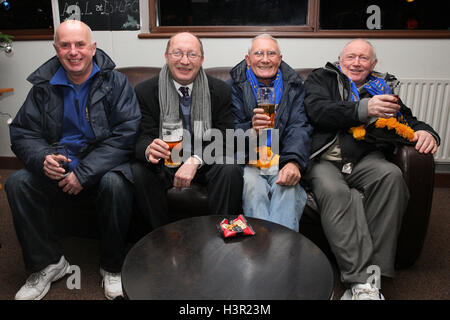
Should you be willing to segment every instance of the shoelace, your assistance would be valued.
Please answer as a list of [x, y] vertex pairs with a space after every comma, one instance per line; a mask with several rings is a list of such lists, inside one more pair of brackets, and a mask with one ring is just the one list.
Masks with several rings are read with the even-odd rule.
[[120, 283], [121, 281], [121, 274], [119, 273], [105, 273], [104, 280], [103, 278], [104, 283], [106, 281], [110, 284]]
[[353, 296], [353, 300], [356, 300], [357, 297], [365, 298], [365, 300], [379, 300], [380, 298], [379, 293], [377, 289], [373, 287], [367, 288], [369, 287], [365, 287], [363, 288], [359, 288], [355, 289]]

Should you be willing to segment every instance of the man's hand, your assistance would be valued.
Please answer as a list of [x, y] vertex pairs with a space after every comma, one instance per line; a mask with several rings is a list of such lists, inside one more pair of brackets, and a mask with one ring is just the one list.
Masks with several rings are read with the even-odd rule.
[[270, 117], [264, 113], [264, 109], [260, 108], [256, 108], [252, 110], [254, 114], [252, 118], [252, 126], [259, 134], [259, 130], [261, 130], [266, 128], [271, 125]]
[[180, 167], [175, 174], [173, 184], [175, 188], [186, 188], [190, 186], [191, 182], [195, 175], [199, 166], [200, 166], [200, 161], [194, 157], [190, 157], [184, 164], [180, 166]]
[[434, 154], [437, 150], [437, 143], [433, 136], [428, 132], [424, 130], [419, 130], [414, 133], [414, 137], [412, 141], [417, 143], [416, 144], [415, 149], [420, 153], [425, 153], [425, 154], [429, 153]]
[[43, 169], [46, 176], [53, 180], [59, 180], [63, 178], [65, 174], [65, 169], [64, 169], [60, 166], [60, 162], [64, 162], [66, 161], [71, 162], [71, 159], [68, 159], [62, 155], [50, 154], [45, 157], [45, 159], [43, 165]]
[[278, 178], [276, 182], [277, 184], [285, 186], [294, 186], [300, 181], [301, 177], [299, 166], [296, 162], [289, 162], [279, 171]]
[[397, 102], [397, 98], [392, 95], [386, 94], [381, 95], [376, 95], [369, 99], [368, 104], [368, 117], [376, 117], [387, 118], [395, 116], [400, 108]]
[[169, 159], [170, 155], [169, 147], [167, 143], [166, 143], [162, 140], [158, 138], [153, 140], [153, 141], [147, 149], [146, 152], [146, 157], [151, 163], [156, 164], [158, 163], [161, 158], [168, 159]]
[[80, 183], [76, 175], [72, 172], [70, 172], [68, 176], [67, 176], [58, 183], [58, 186], [62, 188], [62, 191], [72, 195], [76, 195], [83, 190], [83, 188]]

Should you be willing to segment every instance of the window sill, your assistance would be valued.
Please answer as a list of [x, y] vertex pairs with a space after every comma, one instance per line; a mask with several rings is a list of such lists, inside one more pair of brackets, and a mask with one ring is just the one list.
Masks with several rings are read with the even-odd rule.
[[446, 39], [450, 38], [450, 31], [444, 30], [370, 30], [366, 31], [358, 30], [321, 30], [316, 32], [310, 31], [282, 31], [272, 27], [263, 28], [259, 31], [209, 31], [206, 27], [201, 30], [197, 28], [169, 27], [155, 28], [152, 32], [139, 34], [138, 38], [142, 39], [163, 38], [169, 38], [174, 34], [181, 31], [190, 31], [200, 37], [209, 38], [250, 38], [262, 33], [266, 32], [277, 38], [401, 38], [408, 39], [413, 38], [436, 39]]
[[7, 34], [13, 36], [13, 41], [40, 40], [53, 40], [54, 36], [54, 32], [53, 29], [26, 29], [22, 30], [18, 29], [13, 29], [9, 30], [2, 30], [2, 34]]

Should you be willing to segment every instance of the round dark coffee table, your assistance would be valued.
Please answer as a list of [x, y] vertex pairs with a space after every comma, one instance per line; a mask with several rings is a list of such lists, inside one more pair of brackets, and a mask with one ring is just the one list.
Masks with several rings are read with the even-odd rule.
[[199, 300], [258, 299], [278, 300], [283, 299], [328, 299], [332, 297], [334, 278], [331, 265], [320, 249], [304, 236], [280, 225], [259, 219], [247, 218], [257, 235], [223, 240], [215, 226], [225, 218], [233, 219], [237, 216], [222, 216], [214, 215], [196, 217], [177, 221], [154, 230], [135, 244], [126, 257], [122, 270], [122, 282], [125, 293], [129, 299]]

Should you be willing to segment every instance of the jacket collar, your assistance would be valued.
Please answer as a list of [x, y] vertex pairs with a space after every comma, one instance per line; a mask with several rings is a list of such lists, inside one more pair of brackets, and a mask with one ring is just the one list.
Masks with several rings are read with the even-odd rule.
[[[73, 84], [72, 83], [68, 78], [64, 68], [63, 69], [62, 64], [58, 69], [56, 73], [54, 75], [50, 80], [50, 84], [53, 85], [63, 85], [70, 86]], [[98, 66], [94, 60], [93, 62], [93, 67], [91, 72], [88, 78], [84, 83], [85, 83], [91, 79], [96, 73], [100, 71], [100, 70]]]
[[[339, 64], [337, 61], [333, 63], [329, 62], [328, 61], [324, 68], [324, 69], [331, 72], [338, 73], [338, 75], [340, 75], [346, 78], [347, 78], [339, 69]], [[386, 80], [390, 80], [390, 76], [391, 77], [393, 76], [386, 73], [381, 73], [374, 70], [372, 72], [375, 76]]]
[[[247, 64], [244, 58], [241, 62], [231, 69], [230, 74], [233, 80], [237, 83], [247, 82], [246, 72]], [[283, 75], [283, 82], [294, 82], [301, 84], [302, 81], [299, 75], [286, 63], [283, 60], [280, 65], [281, 70]]]
[[[31, 84], [36, 85], [47, 83], [49, 83], [58, 70], [62, 66], [56, 55], [50, 59], [42, 65], [30, 75], [27, 79]], [[101, 73], [112, 71], [115, 67], [115, 64], [109, 56], [101, 49], [97, 48], [95, 56], [93, 58], [95, 63], [98, 65], [99, 71]]]

